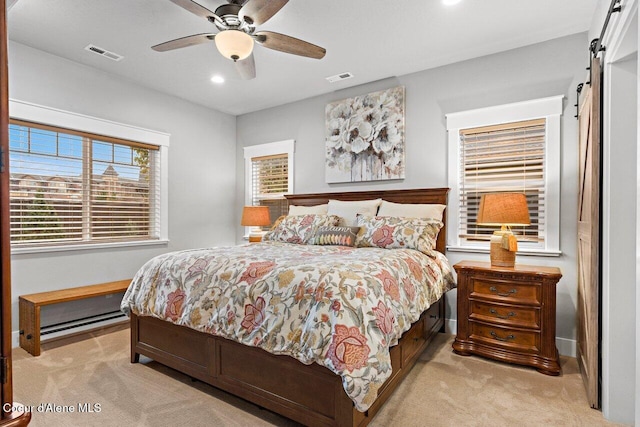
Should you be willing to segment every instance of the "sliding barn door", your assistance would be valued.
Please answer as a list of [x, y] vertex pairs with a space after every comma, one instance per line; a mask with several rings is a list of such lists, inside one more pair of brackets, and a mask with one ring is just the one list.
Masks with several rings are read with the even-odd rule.
[[16, 427], [28, 425], [32, 414], [23, 410], [12, 410], [19, 407], [13, 401], [11, 352], [12, 348], [11, 329], [11, 279], [10, 228], [9, 167], [8, 169], [9, 155], [8, 133], [9, 117], [7, 31], [7, 9], [5, 0], [0, 0], [0, 253], [1, 257], [0, 268], [0, 317], [1, 321], [0, 334], [0, 402], [2, 406], [0, 421], [0, 427], [5, 426]]
[[0, 362], [1, 402], [3, 406], [2, 418], [6, 418], [11, 411], [4, 411], [4, 404], [13, 402], [12, 391], [11, 358], [11, 290], [9, 218], [9, 175], [7, 166], [8, 162], [8, 128], [9, 124], [8, 99], [7, 31], [6, 24], [6, 8], [4, 0], [0, 4], [0, 111], [0, 253], [1, 257], [0, 272], [1, 291], [0, 296], [0, 316], [2, 320], [2, 326], [0, 330]]
[[579, 175], [578, 250], [578, 317], [577, 358], [591, 407], [599, 408], [599, 308], [600, 274], [600, 160], [601, 71], [599, 58], [593, 58], [591, 65], [591, 85], [584, 85], [584, 95], [579, 112]]

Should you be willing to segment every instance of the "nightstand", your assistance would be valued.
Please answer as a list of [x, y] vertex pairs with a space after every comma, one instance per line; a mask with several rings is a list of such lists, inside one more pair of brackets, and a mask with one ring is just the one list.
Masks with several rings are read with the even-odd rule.
[[531, 366], [547, 375], [559, 375], [561, 371], [558, 354], [555, 344], [556, 314], [556, 285], [562, 276], [559, 268], [530, 266], [517, 264], [514, 268], [500, 267], [491, 267], [490, 263], [464, 261], [454, 265], [458, 277], [457, 310], [457, 335], [453, 345], [454, 352], [461, 355], [479, 355], [505, 362]]

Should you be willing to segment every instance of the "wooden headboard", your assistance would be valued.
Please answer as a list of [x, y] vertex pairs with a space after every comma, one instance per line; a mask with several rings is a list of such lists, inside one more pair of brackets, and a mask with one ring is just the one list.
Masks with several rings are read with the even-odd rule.
[[[285, 195], [289, 205], [310, 206], [327, 203], [330, 199], [346, 201], [355, 201], [381, 198], [390, 202], [400, 203], [427, 204], [447, 204], [448, 188], [431, 188], [427, 189], [390, 190], [328, 193], [304, 194]], [[439, 233], [435, 249], [444, 254], [446, 249], [446, 210], [442, 220], [444, 224]]]

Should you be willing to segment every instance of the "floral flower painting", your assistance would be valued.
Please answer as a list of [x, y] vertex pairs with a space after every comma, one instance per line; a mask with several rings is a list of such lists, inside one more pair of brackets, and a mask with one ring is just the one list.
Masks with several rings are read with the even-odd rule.
[[404, 128], [404, 85], [386, 90], [372, 93], [327, 104], [326, 109], [326, 181], [331, 183], [402, 179], [405, 177]]

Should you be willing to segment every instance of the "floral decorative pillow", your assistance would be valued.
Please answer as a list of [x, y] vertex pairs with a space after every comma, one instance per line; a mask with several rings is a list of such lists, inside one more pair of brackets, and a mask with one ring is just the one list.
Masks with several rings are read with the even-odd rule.
[[378, 247], [391, 249], [396, 248], [416, 249], [426, 254], [431, 254], [435, 245], [438, 233], [443, 224], [439, 220], [395, 217], [366, 217], [362, 215], [358, 215], [357, 222], [360, 228], [356, 241], [356, 246], [361, 247]]
[[273, 225], [271, 227], [269, 231], [271, 231], [277, 228], [280, 223], [286, 216], [287, 215], [281, 215], [281, 216], [277, 218]]
[[334, 215], [309, 214], [307, 215], [299, 215], [287, 216], [280, 221], [275, 227], [263, 236], [263, 241], [277, 241], [301, 244], [307, 244], [315, 234], [317, 228], [323, 226], [336, 226], [340, 218]]
[[351, 246], [355, 246], [356, 236], [359, 230], [359, 227], [336, 226], [322, 226], [318, 228], [314, 237], [310, 243], [317, 245], [328, 245]]

